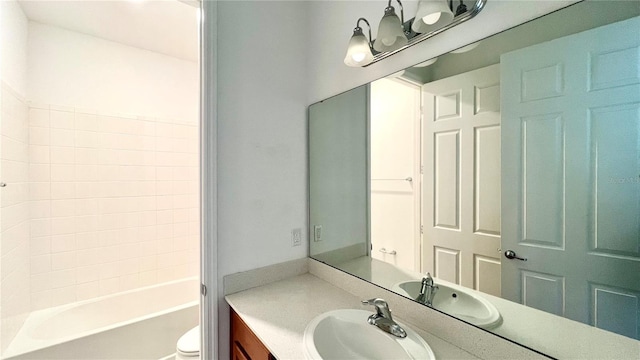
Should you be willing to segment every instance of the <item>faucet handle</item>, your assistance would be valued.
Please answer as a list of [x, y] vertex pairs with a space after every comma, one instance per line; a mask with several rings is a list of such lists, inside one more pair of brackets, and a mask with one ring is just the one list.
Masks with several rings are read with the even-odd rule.
[[383, 300], [378, 298], [374, 298], [372, 299], [367, 300], [363, 300], [360, 302], [364, 305], [374, 305], [376, 300], [380, 300], [385, 301]]
[[379, 298], [372, 298], [374, 299], [364, 300], [362, 302], [363, 305], [373, 305], [376, 309], [377, 315], [387, 319], [392, 320], [392, 316], [387, 302], [383, 299]]
[[435, 282], [434, 281], [432, 277], [428, 271], [422, 281], [425, 285], [433, 286]]

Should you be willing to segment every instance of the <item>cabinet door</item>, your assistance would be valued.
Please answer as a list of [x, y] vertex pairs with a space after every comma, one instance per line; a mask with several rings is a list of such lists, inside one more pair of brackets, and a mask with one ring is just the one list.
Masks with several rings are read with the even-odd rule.
[[244, 353], [243, 349], [236, 342], [232, 342], [232, 359], [235, 360], [249, 360], [249, 359]]
[[269, 351], [238, 315], [235, 311], [231, 310], [231, 337], [232, 357], [234, 360], [238, 359], [249, 360], [269, 360], [274, 358]]

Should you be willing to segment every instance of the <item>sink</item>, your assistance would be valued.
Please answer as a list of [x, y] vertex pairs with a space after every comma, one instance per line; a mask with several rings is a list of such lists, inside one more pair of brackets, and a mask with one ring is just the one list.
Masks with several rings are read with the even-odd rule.
[[[436, 285], [439, 287], [433, 299], [433, 308], [465, 321], [476, 326], [487, 329], [493, 328], [500, 325], [502, 318], [497, 308], [490, 302], [475, 291], [470, 290], [457, 285], [441, 281], [436, 281]], [[401, 295], [416, 299], [419, 293], [421, 286], [421, 280], [412, 280], [396, 283], [391, 290]]]
[[307, 326], [304, 333], [304, 348], [307, 359], [398, 359], [435, 359], [434, 353], [426, 342], [414, 331], [403, 324], [396, 321], [407, 333], [407, 338], [400, 338], [383, 331], [376, 327], [367, 323], [367, 318], [373, 312], [357, 309], [342, 309], [326, 312], [316, 317]]

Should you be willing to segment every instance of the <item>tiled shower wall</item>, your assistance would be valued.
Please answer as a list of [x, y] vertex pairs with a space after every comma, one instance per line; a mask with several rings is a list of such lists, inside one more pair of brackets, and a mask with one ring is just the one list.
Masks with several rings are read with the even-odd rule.
[[157, 119], [140, 116], [122, 116], [54, 106], [32, 105], [29, 109], [29, 183], [31, 309], [35, 310], [196, 275], [199, 267], [198, 142], [198, 127], [194, 121]]
[[29, 291], [29, 221], [28, 184], [28, 132], [27, 105], [24, 98], [3, 82], [1, 86], [0, 121], [0, 181], [6, 183], [6, 187], [0, 188], [0, 272], [1, 276], [0, 283], [0, 325], [0, 351], [4, 349], [20, 328], [29, 311]]

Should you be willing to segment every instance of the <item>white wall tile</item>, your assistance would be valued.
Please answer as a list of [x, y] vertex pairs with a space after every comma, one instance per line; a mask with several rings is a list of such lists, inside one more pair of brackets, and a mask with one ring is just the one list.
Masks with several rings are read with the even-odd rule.
[[85, 249], [100, 248], [100, 243], [98, 234], [95, 230], [90, 232], [86, 232], [82, 233], [83, 232], [76, 233], [76, 248], [79, 250]]
[[92, 282], [81, 283], [76, 286], [76, 297], [78, 301], [86, 300], [100, 296], [100, 285], [99, 281], [90, 281]]
[[[85, 110], [80, 111], [56, 106], [29, 109], [29, 125], [23, 132], [32, 139], [23, 146], [13, 140], [5, 141], [9, 156], [29, 159], [25, 166], [8, 165], [17, 169], [12, 173], [23, 173], [30, 200], [22, 210], [30, 220], [27, 229], [33, 234], [29, 244], [31, 252], [28, 264], [31, 308], [36, 309], [94, 297], [198, 274], [197, 237], [191, 234], [199, 221], [197, 203], [193, 203], [191, 194], [198, 194], [197, 169], [198, 155], [191, 141], [198, 127], [153, 119], [104, 115]], [[19, 220], [14, 210], [13, 217], [7, 217], [9, 225]]]
[[51, 218], [44, 218], [42, 219], [34, 219], [30, 220], [30, 236], [36, 237], [47, 236], [51, 235]]
[[119, 279], [117, 278], [111, 278], [107, 279], [101, 279], [100, 282], [100, 293], [102, 296], [107, 295], [118, 292], [119, 290]]
[[29, 183], [29, 188], [28, 192], [29, 196], [29, 199], [34, 200], [43, 200], [51, 198], [51, 185], [49, 182], [35, 183], [31, 182], [33, 183]]
[[29, 202], [29, 217], [33, 219], [46, 218], [51, 216], [51, 202], [48, 200], [36, 200]]
[[51, 306], [57, 306], [77, 301], [76, 300], [76, 286], [66, 286], [68, 287], [56, 288], [51, 290]]
[[[80, 147], [76, 144], [75, 153], [75, 163], [77, 164], [90, 165], [94, 165], [98, 164], [98, 150], [91, 148], [84, 148]], [[78, 142], [78, 139], [76, 139], [76, 143]]]
[[31, 310], [35, 311], [51, 307], [51, 290], [45, 290], [43, 291], [32, 291], [30, 296]]
[[75, 165], [64, 165], [52, 164], [51, 167], [51, 181], [56, 182], [68, 182], [75, 181]]
[[76, 130], [75, 133], [75, 146], [79, 148], [99, 148], [98, 138], [99, 133], [91, 131]]
[[51, 271], [51, 257], [50, 253], [45, 255], [31, 256], [30, 269], [30, 273], [33, 275], [39, 274]]
[[76, 230], [76, 226], [77, 218], [75, 217], [55, 217], [51, 219], [51, 234], [54, 235], [75, 234]]
[[75, 129], [74, 122], [74, 112], [65, 111], [61, 111], [51, 110], [49, 115], [50, 123], [51, 128], [74, 130]]
[[136, 287], [140, 287], [141, 285], [138, 273], [132, 274], [131, 274], [119, 277], [119, 287], [120, 291], [124, 291], [136, 288]]
[[149, 271], [145, 271], [139, 274], [140, 284], [142, 286], [147, 286], [152, 285], [157, 283], [157, 271], [153, 270]]
[[[100, 278], [100, 271], [101, 265], [92, 264], [87, 266], [81, 266], [77, 267], [76, 271], [77, 277], [77, 283], [80, 284], [90, 282], [98, 281]], [[77, 254], [78, 258], [81, 259], [82, 255], [80, 251]]]
[[30, 164], [49, 164], [51, 160], [50, 157], [50, 146], [46, 145], [29, 145], [29, 152], [28, 156]]
[[98, 165], [75, 165], [75, 180], [82, 182], [94, 181], [95, 182], [101, 180], [98, 175]]
[[51, 192], [50, 198], [54, 200], [72, 199], [76, 197], [76, 183], [72, 182], [51, 182], [50, 186]]
[[50, 145], [55, 146], [75, 146], [75, 131], [68, 129], [61, 129], [51, 128], [50, 132], [51, 140]]
[[60, 235], [61, 234], [51, 236], [51, 252], [56, 253], [72, 251], [77, 249], [77, 242], [75, 233], [66, 234]]
[[50, 135], [49, 128], [37, 127], [31, 126], [29, 129], [29, 143], [32, 145], [50, 145]]
[[90, 114], [79, 112], [75, 112], [75, 124], [76, 130], [85, 131], [99, 131], [99, 125], [98, 118], [96, 114]]
[[58, 270], [75, 269], [77, 266], [77, 261], [76, 263], [77, 256], [75, 252], [71, 251], [72, 252], [64, 252], [51, 254], [51, 270], [55, 271]]
[[51, 215], [53, 217], [67, 217], [76, 215], [76, 204], [78, 200], [65, 198], [67, 199], [52, 200], [50, 201]]
[[98, 216], [96, 215], [88, 215], [86, 216], [80, 216], [76, 217], [75, 230], [76, 233], [92, 233], [97, 230]]
[[50, 289], [51, 289], [51, 273], [49, 272], [39, 274], [30, 276], [30, 283], [31, 291], [34, 292], [44, 291]]
[[49, 127], [50, 124], [49, 119], [49, 110], [47, 109], [29, 108], [29, 125], [39, 127]]
[[75, 160], [76, 152], [75, 147], [69, 146], [50, 146], [50, 156], [52, 164], [74, 164]]
[[69, 269], [65, 270], [51, 271], [51, 288], [54, 289], [74, 285], [76, 284], [76, 273], [75, 269]]
[[41, 237], [30, 237], [30, 243], [29, 250], [31, 256], [43, 255], [51, 253], [51, 237], [47, 236]]

